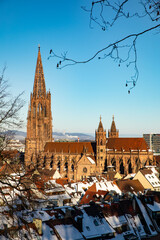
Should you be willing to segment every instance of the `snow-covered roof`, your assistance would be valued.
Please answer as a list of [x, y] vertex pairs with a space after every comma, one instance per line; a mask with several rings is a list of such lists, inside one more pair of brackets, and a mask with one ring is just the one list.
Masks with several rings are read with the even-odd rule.
[[99, 182], [94, 183], [94, 184], [96, 187], [95, 191], [96, 189], [96, 191], [100, 190], [107, 191], [114, 191], [119, 194], [121, 194], [121, 191], [116, 184], [113, 183], [113, 181], [108, 181], [105, 179]]
[[95, 162], [91, 157], [87, 157], [87, 158], [90, 162], [91, 164], [95, 164]]
[[155, 212], [159, 211], [160, 213], [160, 203], [154, 201], [152, 206], [152, 204], [147, 204], [147, 206], [150, 210], [151, 208], [151, 211]]
[[82, 230], [83, 235], [87, 238], [99, 237], [106, 234], [115, 232], [111, 226], [106, 222], [105, 218], [99, 218], [98, 216], [96, 217], [90, 216], [86, 213], [84, 209], [81, 209], [83, 213], [83, 220], [82, 222], [83, 226]]
[[53, 230], [45, 223], [43, 223], [42, 226], [43, 235], [42, 236], [42, 240], [48, 240], [46, 239], [51, 240], [58, 240], [58, 239]]
[[116, 228], [122, 226], [123, 224], [127, 224], [127, 222], [126, 218], [122, 215], [123, 216], [117, 216], [119, 217], [115, 216], [105, 217], [106, 219], [113, 228]]
[[54, 227], [58, 233], [62, 240], [82, 240], [84, 239], [82, 235], [74, 226], [69, 224], [70, 225], [66, 224], [64, 225], [60, 224], [62, 225], [55, 225]]
[[150, 226], [154, 226], [153, 225], [151, 221], [145, 208], [141, 201], [141, 200], [136, 197], [135, 198], [140, 209], [147, 225], [151, 233], [152, 236], [157, 235], [157, 231], [153, 228]]
[[135, 178], [133, 177], [137, 174], [135, 173], [131, 173], [127, 175], [124, 179], [126, 179]]

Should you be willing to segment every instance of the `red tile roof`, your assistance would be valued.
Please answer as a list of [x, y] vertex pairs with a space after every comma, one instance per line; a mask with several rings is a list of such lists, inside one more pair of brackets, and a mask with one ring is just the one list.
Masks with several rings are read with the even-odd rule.
[[140, 169], [139, 171], [144, 175], [148, 174], [152, 174], [153, 173], [151, 169]]
[[126, 151], [135, 150], [146, 150], [146, 152], [149, 148], [144, 138], [109, 138], [107, 139], [107, 143], [106, 145], [107, 149], [115, 149], [119, 151], [123, 150], [122, 149]]
[[106, 195], [108, 192], [108, 191], [101, 190], [95, 191], [91, 191], [87, 190], [85, 194], [82, 199], [81, 198], [80, 204], [86, 204], [90, 203], [90, 201], [96, 202], [101, 200], [101, 197]]
[[[63, 186], [69, 183], [70, 182], [68, 178], [58, 178], [60, 179], [56, 179], [56, 183], [57, 183]], [[72, 182], [73, 182], [73, 181], [72, 180]]]
[[71, 153], [78, 154], [82, 153], [86, 148], [86, 153], [89, 153], [94, 154], [95, 152], [96, 147], [95, 142], [47, 142], [45, 146], [44, 151], [46, 152], [50, 151], [48, 152], [67, 153]]
[[[78, 154], [83, 153], [84, 149], [86, 149], [86, 152], [90, 154], [94, 154], [96, 151], [96, 142], [47, 142], [45, 146], [44, 151], [47, 152], [65, 153], [69, 153]], [[123, 150], [122, 149], [126, 151], [134, 150], [138, 150], [142, 151], [143, 150], [147, 151], [149, 148], [144, 138], [109, 138], [107, 139], [107, 143], [106, 145], [107, 149], [115, 149], [119, 151]]]
[[144, 187], [142, 185], [139, 181], [140, 180], [133, 180], [127, 179], [125, 180], [120, 180], [116, 182], [120, 190], [125, 193], [129, 192], [133, 193], [134, 192], [138, 193], [136, 192], [142, 192], [144, 191]]
[[129, 215], [134, 216], [136, 214], [133, 208], [132, 201], [133, 200], [121, 200], [119, 203], [121, 209], [124, 214], [131, 214]]
[[119, 203], [112, 203], [108, 204], [104, 204], [102, 208], [102, 210], [103, 214], [107, 217], [114, 216], [119, 217], [117, 216], [122, 216], [123, 214], [123, 213], [120, 207]]

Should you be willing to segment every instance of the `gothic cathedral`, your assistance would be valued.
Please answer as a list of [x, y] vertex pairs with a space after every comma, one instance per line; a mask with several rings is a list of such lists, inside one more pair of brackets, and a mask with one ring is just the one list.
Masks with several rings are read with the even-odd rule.
[[136, 173], [141, 168], [148, 165], [154, 165], [153, 152], [148, 147], [144, 139], [144, 138], [119, 138], [119, 132], [116, 128], [116, 125], [113, 116], [111, 127], [108, 133], [108, 138], [106, 138], [106, 131], [103, 127], [101, 116], [98, 127], [95, 133], [95, 141], [91, 142], [54, 142], [52, 138], [52, 124], [51, 101], [51, 93], [46, 91], [45, 81], [41, 57], [40, 48], [39, 46], [33, 91], [30, 96], [30, 102], [27, 119], [27, 135], [25, 145], [25, 165], [29, 168], [42, 168], [58, 170], [62, 177], [67, 177], [74, 180], [85, 179], [85, 177], [105, 174], [110, 171], [118, 172], [123, 175], [127, 175], [129, 173]]

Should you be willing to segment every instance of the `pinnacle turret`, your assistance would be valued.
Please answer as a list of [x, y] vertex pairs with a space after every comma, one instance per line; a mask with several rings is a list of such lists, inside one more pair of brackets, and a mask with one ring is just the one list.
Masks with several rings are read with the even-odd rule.
[[111, 128], [108, 132], [108, 137], [112, 138], [116, 138], [119, 137], [119, 132], [116, 128], [116, 125], [114, 120], [114, 116], [113, 114], [112, 121]]
[[100, 115], [100, 120], [98, 128], [98, 132], [103, 132], [104, 131], [103, 126], [101, 119], [102, 119]]

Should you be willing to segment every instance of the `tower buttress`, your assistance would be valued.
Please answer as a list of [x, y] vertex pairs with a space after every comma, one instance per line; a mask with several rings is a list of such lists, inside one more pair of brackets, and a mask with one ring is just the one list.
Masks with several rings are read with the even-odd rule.
[[25, 146], [25, 163], [28, 167], [31, 163], [35, 166], [37, 164], [38, 160], [38, 156], [40, 152], [43, 152], [44, 147], [46, 143], [47, 142], [51, 142], [52, 140], [52, 123], [51, 102], [51, 96], [50, 92], [46, 92], [45, 80], [43, 71], [43, 67], [41, 58], [40, 47], [38, 49], [38, 54], [36, 68], [34, 81], [33, 92], [30, 96], [30, 103], [28, 111], [27, 122], [27, 134]]
[[106, 130], [104, 130], [103, 125], [101, 120], [101, 116], [100, 115], [100, 120], [98, 128], [96, 131], [96, 160], [98, 173], [100, 174], [104, 171], [106, 155]]

